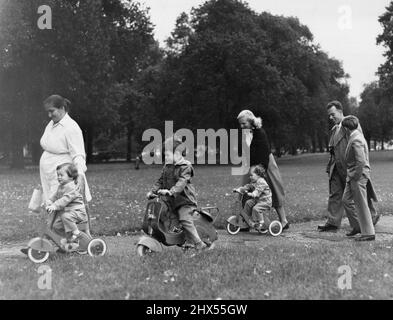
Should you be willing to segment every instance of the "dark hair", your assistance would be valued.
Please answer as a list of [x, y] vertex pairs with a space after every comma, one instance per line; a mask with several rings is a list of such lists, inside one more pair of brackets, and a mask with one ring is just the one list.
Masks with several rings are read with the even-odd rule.
[[342, 121], [342, 126], [349, 129], [350, 130], [354, 130], [358, 128], [359, 122], [358, 117], [351, 115], [344, 117]]
[[65, 163], [58, 165], [56, 168], [56, 170], [60, 170], [64, 168], [69, 177], [70, 177], [76, 182], [77, 179], [79, 174], [78, 175], [78, 171], [76, 167], [73, 163]]
[[48, 98], [44, 100], [44, 105], [50, 104], [52, 106], [57, 109], [60, 109], [64, 107], [65, 111], [68, 112], [70, 107], [71, 103], [68, 99], [62, 97], [62, 96], [55, 94], [48, 97]]
[[251, 171], [256, 173], [259, 176], [265, 178], [266, 171], [264, 167], [260, 165], [255, 165], [257, 166], [252, 167]]
[[336, 109], [343, 111], [343, 107], [341, 103], [339, 101], [335, 100], [330, 102], [327, 105], [327, 110], [328, 110], [333, 107], [336, 107]]

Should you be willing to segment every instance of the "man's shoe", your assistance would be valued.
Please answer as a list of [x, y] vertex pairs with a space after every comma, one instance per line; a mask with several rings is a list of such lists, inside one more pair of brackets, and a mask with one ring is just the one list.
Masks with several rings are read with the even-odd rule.
[[374, 241], [375, 239], [375, 235], [363, 235], [357, 238], [355, 238], [355, 241]]
[[282, 231], [289, 229], [290, 225], [290, 224], [288, 221], [285, 225], [284, 227], [283, 225]]
[[348, 237], [352, 237], [360, 233], [361, 233], [361, 231], [357, 229], [354, 229], [345, 235]]
[[321, 232], [334, 232], [338, 230], [338, 227], [327, 223], [328, 224], [326, 224], [322, 226], [318, 226], [318, 230]]
[[380, 213], [378, 214], [374, 217], [373, 217], [372, 221], [374, 226], [377, 224], [380, 219], [381, 215]]
[[24, 248], [20, 249], [21, 252], [26, 255], [28, 254], [28, 248]]

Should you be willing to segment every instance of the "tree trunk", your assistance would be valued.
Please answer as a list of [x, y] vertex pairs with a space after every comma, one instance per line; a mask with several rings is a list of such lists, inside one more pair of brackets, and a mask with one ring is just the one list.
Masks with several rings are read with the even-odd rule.
[[384, 145], [384, 139], [382, 139], [381, 142], [381, 149], [382, 151], [385, 150]]
[[297, 150], [296, 146], [292, 145], [290, 148], [290, 154], [293, 155], [297, 155]]
[[323, 152], [325, 148], [324, 147], [323, 138], [320, 136], [322, 135], [318, 135], [318, 142], [319, 152]]
[[313, 134], [312, 137], [311, 141], [312, 145], [312, 153], [315, 153], [316, 151], [317, 146], [315, 145], [317, 145], [316, 140], [315, 134]]
[[126, 160], [127, 162], [131, 162], [132, 154], [132, 133], [133, 131], [131, 126], [127, 126], [127, 149]]
[[93, 159], [92, 160], [93, 152], [94, 133], [94, 127], [91, 125], [87, 127], [86, 140], [86, 161], [87, 163], [91, 163]]
[[42, 153], [41, 147], [39, 142], [37, 141], [38, 142], [34, 142], [31, 144], [32, 158], [32, 163], [36, 165], [40, 164], [39, 163], [40, 158]]
[[22, 169], [24, 168], [24, 164], [23, 145], [23, 140], [21, 137], [21, 132], [14, 132], [19, 130], [16, 130], [18, 129], [14, 130], [12, 131], [14, 131], [12, 135], [11, 142], [12, 146], [11, 147], [11, 162], [10, 166], [11, 168]]

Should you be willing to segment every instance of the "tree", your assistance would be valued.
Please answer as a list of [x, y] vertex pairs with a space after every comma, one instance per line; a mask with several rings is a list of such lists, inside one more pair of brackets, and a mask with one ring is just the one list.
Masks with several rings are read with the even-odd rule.
[[393, 136], [393, 111], [389, 96], [385, 89], [380, 87], [379, 82], [375, 81], [365, 86], [365, 87], [361, 95], [361, 102], [359, 108], [359, 116], [363, 131], [367, 142], [370, 148], [370, 140], [380, 141], [382, 149], [384, 148], [384, 142], [388, 141]]
[[119, 125], [122, 116], [119, 112], [126, 95], [130, 91], [137, 73], [150, 64], [154, 56], [152, 48], [155, 44], [152, 37], [152, 28], [146, 10], [142, 10], [136, 2], [116, 0], [87, 0], [83, 1], [71, 0], [49, 0], [45, 3], [52, 8], [53, 26], [52, 30], [40, 30], [37, 26], [37, 8], [43, 3], [37, 0], [23, 0], [17, 1], [3, 0], [1, 4], [0, 39], [0, 113], [4, 116], [0, 121], [3, 129], [11, 133], [1, 145], [8, 149], [12, 149], [12, 166], [23, 167], [22, 147], [27, 143], [34, 144], [33, 150], [39, 150], [38, 142], [46, 120], [42, 108], [42, 101], [51, 94], [58, 93], [70, 99], [72, 103], [71, 115], [80, 125], [84, 133], [88, 160], [91, 158], [95, 139], [101, 132], [110, 130]]
[[320, 150], [327, 139], [326, 103], [333, 99], [342, 99], [347, 105], [348, 86], [342, 82], [347, 76], [338, 61], [332, 59], [317, 46], [313, 44], [313, 37], [309, 29], [296, 19], [272, 15], [268, 13], [258, 14], [249, 8], [247, 4], [236, 0], [211, 0], [192, 10], [190, 14], [182, 13], [177, 20], [176, 26], [167, 42], [166, 56], [162, 66], [158, 71], [159, 77], [165, 79], [159, 82], [152, 103], [161, 119], [172, 119], [177, 127], [187, 127], [194, 130], [198, 128], [232, 128], [236, 126], [235, 116], [241, 109], [250, 108], [258, 115], [262, 116], [273, 145], [277, 150], [285, 149], [295, 153], [297, 149], [309, 148], [311, 144], [315, 150], [318, 143]]

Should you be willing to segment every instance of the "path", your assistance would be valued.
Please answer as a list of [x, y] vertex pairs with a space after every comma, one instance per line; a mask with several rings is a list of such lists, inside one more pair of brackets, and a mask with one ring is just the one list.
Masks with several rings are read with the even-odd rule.
[[[242, 232], [234, 236], [229, 234], [224, 230], [218, 230], [219, 238], [216, 244], [216, 248], [224, 248], [233, 247], [242, 244], [249, 246], [253, 246], [260, 247], [262, 242], [265, 246], [270, 243], [280, 241], [285, 245], [285, 241], [289, 240], [311, 244], [324, 242], [329, 243], [344, 241], [351, 241], [344, 235], [350, 229], [347, 220], [345, 219], [343, 226], [337, 233], [321, 233], [317, 231], [317, 225], [325, 223], [322, 221], [314, 221], [302, 223], [292, 224], [290, 230], [278, 237], [266, 236], [261, 236], [254, 232], [250, 233], [246, 232]], [[107, 254], [115, 255], [119, 255], [130, 250], [136, 252], [135, 246], [140, 236], [139, 232], [129, 236], [108, 236], [102, 238], [107, 242], [109, 250]], [[376, 241], [393, 241], [393, 216], [383, 216], [376, 227]], [[26, 257], [19, 250], [25, 246], [26, 242], [20, 243], [0, 244], [0, 258], [5, 259], [17, 259]]]

